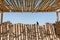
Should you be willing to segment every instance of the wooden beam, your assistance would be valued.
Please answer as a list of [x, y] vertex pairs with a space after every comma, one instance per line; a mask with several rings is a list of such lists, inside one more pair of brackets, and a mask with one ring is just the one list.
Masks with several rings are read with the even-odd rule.
[[[13, 5], [9, 2], [7, 0], [5, 1], [6, 5], [9, 5], [12, 9], [13, 7]], [[7, 2], [7, 3], [6, 4], [6, 2]]]
[[4, 12], [0, 11], [0, 24], [2, 24], [3, 20], [3, 13]]
[[42, 9], [46, 3], [47, 1], [48, 3], [48, 0], [44, 0], [39, 4], [41, 5], [38, 5], [36, 9], [39, 10], [37, 9]]
[[17, 7], [15, 2], [13, 1], [15, 0], [10, 0], [10, 1], [14, 7], [15, 9]]
[[6, 6], [5, 8], [6, 3], [4, 2], [2, 3], [5, 3], [1, 5], [0, 8], [4, 13], [4, 10], [7, 10]]
[[42, 6], [40, 6], [41, 8], [39, 9], [42, 9], [46, 4], [49, 0], [47, 0], [43, 2]]
[[51, 1], [48, 1], [42, 9], [43, 10], [49, 6], [54, 0], [49, 0]]
[[7, 1], [7, 2], [6, 4], [6, 0], [4, 3], [4, 7], [8, 8], [9, 11], [13, 9], [12, 5]]
[[59, 12], [56, 12], [56, 22], [60, 21], [59, 20]]
[[19, 8], [19, 0], [16, 0], [17, 5]]

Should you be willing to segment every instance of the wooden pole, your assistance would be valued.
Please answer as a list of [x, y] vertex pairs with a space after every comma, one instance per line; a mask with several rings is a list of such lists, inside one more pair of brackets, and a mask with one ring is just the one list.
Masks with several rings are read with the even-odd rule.
[[26, 36], [26, 40], [28, 40], [27, 35], [27, 26], [25, 26]]
[[4, 12], [0, 11], [0, 25], [3, 21], [3, 13]]
[[59, 14], [58, 13], [60, 12], [56, 12], [56, 19], [57, 23], [59, 20]]

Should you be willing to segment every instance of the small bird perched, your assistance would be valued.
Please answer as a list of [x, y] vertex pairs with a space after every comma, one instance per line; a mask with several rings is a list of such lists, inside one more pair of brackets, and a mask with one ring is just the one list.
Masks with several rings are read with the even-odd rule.
[[39, 25], [38, 20], [37, 23], [36, 21], [37, 25]]

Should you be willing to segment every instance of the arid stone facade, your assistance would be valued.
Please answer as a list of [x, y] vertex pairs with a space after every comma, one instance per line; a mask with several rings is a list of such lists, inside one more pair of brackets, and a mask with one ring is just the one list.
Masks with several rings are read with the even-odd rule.
[[60, 40], [59, 37], [56, 36], [55, 26], [54, 25], [50, 23], [46, 23], [46, 24], [42, 26], [35, 24], [24, 24], [20, 23], [16, 24], [13, 24], [9, 22], [5, 22], [1, 24], [0, 25], [0, 40]]

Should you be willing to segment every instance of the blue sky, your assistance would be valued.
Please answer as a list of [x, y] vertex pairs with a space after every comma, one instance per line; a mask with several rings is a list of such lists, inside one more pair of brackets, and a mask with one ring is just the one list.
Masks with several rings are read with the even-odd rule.
[[37, 22], [38, 21], [40, 25], [47, 23], [46, 22], [50, 23], [54, 23], [56, 21], [56, 17], [55, 12], [33, 12], [35, 13], [29, 12], [5, 12], [4, 15], [3, 20], [4, 22], [9, 21], [13, 23], [20, 23], [29, 24], [33, 24]]

